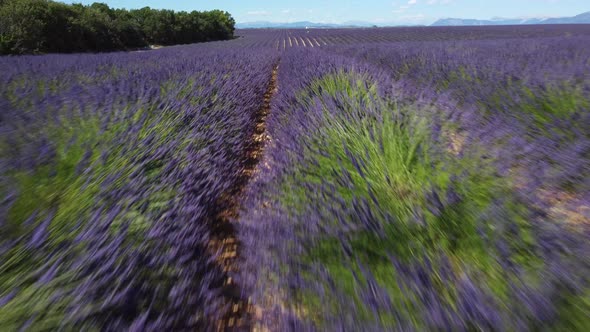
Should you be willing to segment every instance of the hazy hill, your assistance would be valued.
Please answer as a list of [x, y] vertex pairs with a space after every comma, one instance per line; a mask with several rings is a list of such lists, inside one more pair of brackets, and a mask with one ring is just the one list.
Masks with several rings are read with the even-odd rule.
[[[590, 24], [590, 12], [586, 12], [573, 17], [549, 18], [494, 18], [487, 20], [472, 19], [452, 18], [446, 18], [437, 20], [430, 26], [472, 26], [495, 25], [519, 25], [542, 24]], [[236, 28], [241, 29], [264, 28], [335, 28], [358, 27], [369, 27], [374, 26], [374, 23], [362, 21], [350, 21], [339, 24], [329, 23], [320, 23], [307, 21], [289, 22], [291, 23], [283, 22], [256, 21], [254, 22], [244, 22], [236, 24]], [[379, 26], [396, 26], [396, 24], [386, 24], [380, 23]]]
[[586, 12], [573, 17], [551, 18], [538, 18], [516, 19], [501, 19], [503, 18], [486, 20], [470, 19], [450, 18], [441, 19], [433, 23], [431, 26], [470, 26], [493, 25], [512, 25], [535, 24], [590, 24], [590, 12]]
[[240, 29], [259, 28], [307, 28], [332, 28], [355, 27], [363, 27], [372, 26], [372, 23], [364, 22], [346, 22], [342, 24], [319, 23], [307, 21], [303, 21], [287, 23], [282, 22], [255, 21], [257, 22], [245, 22], [236, 24], [236, 28]]

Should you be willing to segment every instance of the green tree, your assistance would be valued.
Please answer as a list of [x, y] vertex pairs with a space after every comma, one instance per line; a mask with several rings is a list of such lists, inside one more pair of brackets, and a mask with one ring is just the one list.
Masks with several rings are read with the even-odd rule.
[[50, 18], [49, 11], [49, 2], [45, 0], [5, 0], [0, 7], [0, 46], [0, 52], [4, 54], [11, 54], [34, 53], [42, 51], [47, 43], [47, 40], [43, 33], [46, 25]]
[[171, 10], [158, 10], [146, 7], [137, 10], [113, 9], [103, 3], [94, 3], [88, 6], [77, 4], [70, 5], [48, 0], [0, 0], [0, 54], [13, 54], [57, 52], [107, 51], [141, 47], [149, 43], [165, 45], [192, 43], [205, 41], [229, 39], [233, 37], [235, 22], [229, 13], [218, 10], [206, 12], [175, 12]]

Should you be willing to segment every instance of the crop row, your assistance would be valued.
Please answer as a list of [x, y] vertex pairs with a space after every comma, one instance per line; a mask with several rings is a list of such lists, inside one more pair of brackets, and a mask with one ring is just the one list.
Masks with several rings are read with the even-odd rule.
[[198, 329], [214, 325], [229, 304], [221, 291], [227, 275], [216, 262], [218, 253], [211, 250], [210, 243], [216, 215], [225, 209], [222, 196], [234, 188], [246, 163], [246, 152], [255, 127], [255, 114], [262, 105], [274, 58], [271, 53], [212, 50], [196, 45], [142, 53], [117, 53], [106, 55], [57, 55], [38, 57], [0, 58], [0, 67], [3, 74], [0, 95], [2, 114], [0, 144], [1, 165], [0, 192], [3, 198], [0, 215], [0, 326], [5, 330], [29, 329], [152, 330]]
[[587, 49], [588, 36], [564, 40], [548, 38], [385, 44], [363, 44], [315, 49], [299, 49], [283, 54], [278, 77], [279, 87], [268, 122], [270, 141], [265, 154], [263, 174], [252, 182], [244, 203], [246, 211], [240, 221], [245, 263], [242, 284], [251, 285], [255, 300], [265, 314], [259, 323], [275, 329], [429, 330], [534, 330], [540, 327], [583, 331], [587, 326], [589, 281], [588, 210], [589, 139]]
[[[238, 30], [239, 39], [170, 48], [150, 52], [0, 58], [0, 302], [0, 327], [5, 329], [164, 330], [204, 330], [222, 327], [219, 321], [252, 318], [255, 326], [272, 330], [588, 330], [590, 181], [590, 74], [589, 29], [583, 26], [526, 26], [516, 27], [266, 30]], [[220, 221], [231, 221], [235, 231], [227, 238], [220, 237]], [[234, 252], [219, 252], [224, 239], [237, 246]], [[220, 261], [227, 254], [237, 257], [230, 266]]]
[[268, 47], [277, 49], [282, 51], [300, 47], [317, 47], [347, 45], [353, 47], [357, 45], [373, 43], [378, 44], [403, 43], [407, 42], [446, 41], [487, 40], [501, 39], [558, 38], [566, 39], [574, 37], [587, 36], [590, 28], [586, 25], [548, 25], [546, 26], [521, 26], [517, 27], [507, 26], [479, 27], [416, 27], [376, 28], [348, 29], [325, 29], [321, 28], [299, 29], [251, 29], [237, 30], [235, 35], [239, 38], [231, 42], [235, 47], [259, 48]]

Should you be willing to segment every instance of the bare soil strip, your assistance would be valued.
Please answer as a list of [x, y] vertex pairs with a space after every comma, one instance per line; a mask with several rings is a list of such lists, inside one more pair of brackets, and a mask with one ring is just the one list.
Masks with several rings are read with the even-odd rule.
[[266, 119], [270, 111], [270, 102], [272, 97], [277, 90], [277, 78], [278, 64], [273, 67], [270, 83], [265, 93], [262, 108], [255, 114], [255, 129], [250, 141], [249, 146], [245, 152], [246, 163], [241, 176], [236, 186], [223, 196], [220, 203], [226, 208], [220, 212], [215, 221], [216, 229], [209, 249], [219, 254], [217, 262], [226, 274], [227, 273], [223, 288], [224, 295], [227, 302], [223, 316], [216, 324], [215, 331], [251, 331], [252, 320], [254, 309], [249, 300], [241, 291], [241, 287], [228, 275], [237, 272], [237, 261], [240, 256], [240, 244], [237, 238], [235, 224], [239, 216], [240, 205], [246, 186], [257, 171], [258, 164], [262, 158], [268, 136], [266, 132]]

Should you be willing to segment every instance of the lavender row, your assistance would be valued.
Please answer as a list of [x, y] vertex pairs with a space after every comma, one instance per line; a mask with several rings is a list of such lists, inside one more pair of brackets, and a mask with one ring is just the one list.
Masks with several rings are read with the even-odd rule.
[[[334, 52], [357, 58], [377, 65], [402, 84], [400, 88], [408, 95], [449, 109], [459, 124], [458, 131], [465, 145], [471, 142], [483, 142], [497, 161], [501, 174], [514, 176], [523, 186], [527, 194], [547, 196], [547, 191], [554, 195], [563, 190], [575, 193], [577, 204], [582, 205], [588, 200], [587, 191], [590, 186], [588, 180], [590, 173], [590, 137], [585, 129], [590, 128], [590, 72], [586, 64], [590, 61], [590, 52], [584, 45], [590, 41], [589, 35], [562, 39], [553, 38], [503, 39], [488, 41], [439, 42], [427, 43], [405, 43], [378, 46], [362, 45], [355, 47], [331, 48]], [[471, 112], [460, 112], [467, 109]]]
[[361, 44], [383, 44], [417, 42], [447, 41], [486, 40], [504, 39], [557, 38], [565, 39], [586, 36], [590, 33], [590, 28], [586, 25], [545, 25], [543, 26], [510, 26], [476, 27], [414, 27], [335, 29], [331, 28], [285, 29], [245, 29], [235, 31], [239, 39], [230, 42], [241, 47], [254, 48], [268, 47], [283, 51], [295, 48], [320, 48], [328, 46], [355, 46]]
[[[554, 213], [556, 206], [541, 200], [538, 194], [556, 186], [529, 185], [529, 178], [512, 177], [501, 167], [507, 163], [531, 166], [537, 156], [523, 162], [512, 151], [516, 140], [540, 140], [541, 135], [528, 134], [530, 129], [553, 125], [544, 123], [527, 126], [499, 113], [492, 116], [447, 92], [425, 84], [423, 92], [415, 79], [422, 77], [419, 67], [401, 77], [394, 70], [424, 59], [436, 63], [437, 50], [427, 52], [432, 45], [423, 45], [421, 50], [432, 57], [402, 56], [415, 51], [406, 46], [391, 45], [323, 49], [292, 50], [282, 56], [278, 78], [279, 85], [268, 121], [269, 140], [260, 173], [249, 186], [240, 223], [244, 254], [242, 284], [251, 285], [254, 302], [263, 312], [259, 323], [273, 330], [361, 329], [366, 330], [441, 330], [498, 329], [534, 330], [540, 328], [583, 330], [585, 325], [586, 297], [589, 291], [587, 225], [578, 224], [571, 214]], [[451, 42], [443, 46], [463, 54], [484, 53], [486, 43], [458, 45]], [[586, 182], [577, 181], [572, 193], [583, 207], [589, 205], [582, 194], [589, 192]], [[567, 78], [580, 64], [579, 57], [564, 56], [573, 70], [560, 74]], [[573, 177], [571, 159], [561, 159], [556, 166]], [[373, 58], [390, 59], [394, 54], [401, 61], [375, 65]], [[432, 77], [446, 74], [437, 67], [424, 69]], [[562, 71], [548, 58], [544, 67]], [[539, 180], [551, 180], [551, 174], [537, 174]], [[543, 87], [560, 82], [547, 77]], [[572, 144], [584, 143], [583, 136], [575, 136]], [[530, 42], [541, 47], [548, 40]], [[488, 63], [500, 60], [488, 55]], [[486, 76], [494, 73], [482, 70]]]
[[55, 329], [146, 330], [211, 328], [223, 313], [228, 303], [222, 291], [225, 274], [218, 265], [209, 244], [216, 215], [224, 210], [222, 195], [234, 188], [245, 165], [249, 139], [255, 131], [255, 114], [261, 106], [276, 56], [269, 52], [249, 52], [227, 49], [211, 49], [201, 46], [184, 46], [152, 52], [6, 58], [0, 59], [3, 76], [0, 90], [2, 115], [0, 148], [2, 152], [0, 189], [2, 197], [0, 228], [0, 325], [7, 329]]

